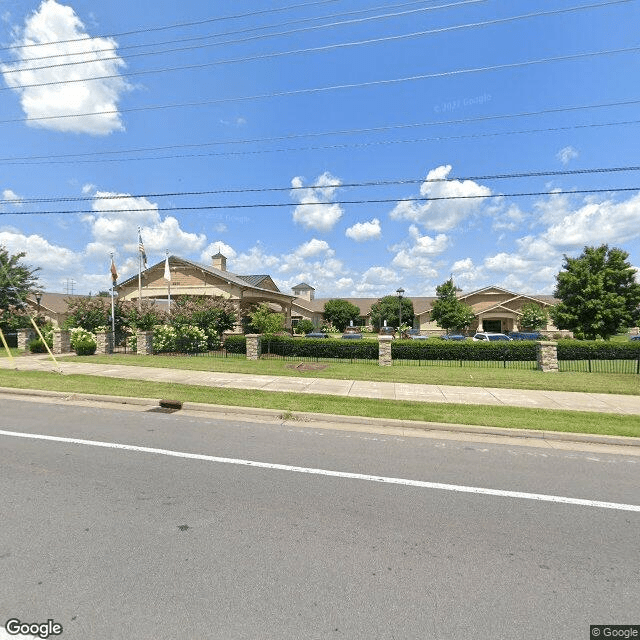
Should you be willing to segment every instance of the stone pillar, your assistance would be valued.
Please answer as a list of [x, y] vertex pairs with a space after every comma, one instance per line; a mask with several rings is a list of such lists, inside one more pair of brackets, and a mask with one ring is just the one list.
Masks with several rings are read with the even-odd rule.
[[538, 341], [536, 345], [537, 365], [538, 370], [545, 372], [558, 372], [557, 342], [551, 341]]
[[69, 331], [65, 331], [58, 329], [54, 329], [53, 334], [53, 343], [52, 354], [62, 354], [71, 352], [70, 333]]
[[136, 353], [139, 355], [153, 355], [153, 339], [154, 331], [139, 331], [135, 333], [137, 342], [136, 347]]
[[114, 349], [114, 334], [110, 331], [105, 332], [96, 332], [96, 344], [97, 342], [96, 353], [99, 354], [112, 354]]
[[259, 360], [261, 355], [261, 334], [246, 334], [246, 356], [247, 360]]
[[21, 329], [17, 331], [17, 345], [20, 350], [28, 350], [28, 343], [34, 338], [35, 334], [34, 330], [28, 329]]
[[394, 336], [388, 335], [379, 335], [379, 366], [392, 366], [391, 345]]

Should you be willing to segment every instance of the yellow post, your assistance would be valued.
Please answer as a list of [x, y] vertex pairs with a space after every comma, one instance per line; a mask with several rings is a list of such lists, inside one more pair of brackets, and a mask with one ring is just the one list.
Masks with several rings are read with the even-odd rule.
[[2, 341], [3, 345], [7, 352], [7, 354], [13, 367], [14, 369], [15, 367], [16, 369], [14, 360], [5, 338], [5, 337], [0, 327], [0, 338]]

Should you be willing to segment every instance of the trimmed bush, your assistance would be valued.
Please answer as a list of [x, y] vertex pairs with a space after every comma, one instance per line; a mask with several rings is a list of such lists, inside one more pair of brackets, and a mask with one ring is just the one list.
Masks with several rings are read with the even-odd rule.
[[244, 335], [233, 335], [227, 337], [224, 342], [224, 347], [227, 352], [237, 354], [246, 354], [246, 339]]
[[46, 353], [47, 351], [45, 344], [40, 338], [35, 338], [28, 343], [28, 348], [31, 353]]
[[536, 342], [475, 342], [467, 340], [458, 342], [434, 340], [423, 341], [407, 340], [394, 340], [391, 346], [393, 360], [437, 360], [448, 361], [452, 360], [473, 361], [536, 361]]
[[599, 341], [588, 341], [568, 340], [558, 340], [558, 360], [632, 360], [640, 358], [640, 343], [630, 341], [626, 343], [619, 342]]
[[89, 337], [83, 337], [76, 340], [75, 346], [75, 350], [77, 355], [94, 355], [97, 347], [97, 342]]

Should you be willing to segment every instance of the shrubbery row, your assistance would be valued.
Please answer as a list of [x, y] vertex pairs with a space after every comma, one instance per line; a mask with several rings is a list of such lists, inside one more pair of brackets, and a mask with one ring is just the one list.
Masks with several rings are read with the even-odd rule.
[[[532, 341], [500, 342], [448, 342], [435, 339], [426, 341], [394, 340], [391, 346], [393, 360], [452, 360], [475, 361], [536, 361], [536, 343]], [[377, 341], [369, 340], [349, 341], [318, 339], [297, 339], [275, 336], [270, 338], [262, 337], [262, 353], [296, 357], [341, 358], [378, 359], [379, 349]], [[640, 358], [640, 344], [630, 343], [577, 342], [573, 340], [565, 340], [558, 343], [558, 360], [587, 360], [636, 359]], [[246, 336], [230, 336], [225, 341], [224, 346], [229, 353], [246, 354]]]

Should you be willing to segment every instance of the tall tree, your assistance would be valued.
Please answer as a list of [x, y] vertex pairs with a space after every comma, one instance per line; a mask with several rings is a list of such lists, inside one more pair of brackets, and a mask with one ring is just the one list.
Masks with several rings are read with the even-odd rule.
[[392, 295], [388, 295], [380, 299], [371, 306], [371, 321], [373, 326], [379, 330], [384, 324], [385, 319], [388, 326], [392, 326], [397, 327], [400, 321], [405, 325], [412, 326], [414, 319], [414, 311], [413, 304], [410, 298], [402, 298]]
[[340, 331], [344, 331], [351, 321], [356, 322], [360, 316], [360, 308], [346, 300], [340, 299], [333, 299], [326, 302], [324, 306], [324, 316], [327, 321]]
[[608, 340], [623, 328], [633, 326], [640, 318], [640, 285], [636, 280], [635, 270], [626, 259], [630, 256], [626, 251], [603, 244], [597, 248], [586, 246], [582, 254], [577, 258], [564, 257], [563, 269], [556, 277], [557, 284], [553, 295], [562, 301], [550, 310], [551, 316], [558, 329], [568, 329], [588, 339], [602, 338]]
[[433, 303], [431, 313], [431, 319], [448, 332], [452, 329], [461, 332], [466, 330], [474, 320], [475, 316], [470, 306], [464, 303], [457, 298], [457, 291], [452, 278], [442, 284], [436, 287], [437, 300]]
[[27, 255], [23, 252], [11, 255], [5, 247], [0, 245], [0, 326], [4, 329], [14, 329], [20, 326], [27, 326], [24, 320], [28, 321], [24, 309], [24, 304], [28, 294], [35, 291], [38, 285], [38, 279], [36, 274], [39, 269], [25, 265], [21, 260]]

